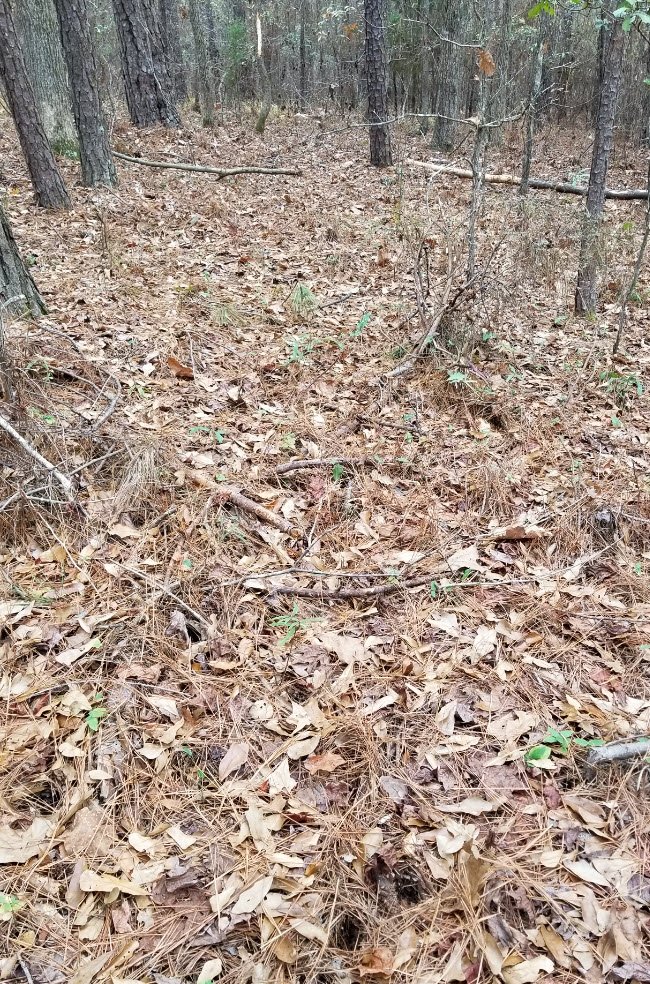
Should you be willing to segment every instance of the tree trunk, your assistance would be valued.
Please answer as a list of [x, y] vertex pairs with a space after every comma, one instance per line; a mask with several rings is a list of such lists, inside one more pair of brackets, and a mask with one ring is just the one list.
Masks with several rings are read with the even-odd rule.
[[0, 75], [4, 81], [10, 110], [14, 119], [20, 142], [34, 188], [37, 202], [42, 207], [57, 209], [70, 207], [70, 200], [39, 116], [37, 105], [16, 31], [9, 0], [0, 0]]
[[526, 132], [522, 162], [521, 180], [519, 189], [519, 193], [523, 196], [527, 194], [529, 189], [530, 174], [535, 126], [542, 80], [544, 55], [544, 39], [540, 31], [535, 58], [530, 99], [526, 124]]
[[71, 82], [74, 116], [79, 139], [79, 151], [83, 183], [88, 186], [104, 185], [116, 186], [117, 179], [102, 109], [98, 81], [98, 74], [88, 12], [87, 0], [54, 0], [63, 50]]
[[443, 26], [444, 36], [449, 40], [442, 42], [439, 64], [439, 81], [436, 105], [436, 112], [440, 114], [436, 119], [434, 135], [434, 144], [448, 153], [455, 145], [457, 125], [453, 120], [460, 116], [460, 96], [461, 84], [460, 80], [462, 49], [452, 42], [458, 42], [462, 20], [460, 8], [456, 0], [445, 0]]
[[168, 53], [175, 98], [178, 103], [183, 103], [188, 97], [187, 77], [184, 66], [180, 38], [181, 31], [178, 5], [177, 0], [160, 0], [161, 28], [165, 47]]
[[131, 121], [137, 126], [143, 127], [161, 124], [168, 127], [180, 126], [180, 118], [174, 102], [170, 72], [161, 29], [162, 25], [153, 0], [113, 0], [113, 7], [120, 48], [126, 99]]
[[189, 15], [193, 34], [196, 62], [199, 101], [202, 115], [203, 126], [212, 126], [214, 122], [214, 115], [215, 95], [213, 87], [208, 57], [208, 50], [206, 38], [206, 26], [204, 22], [198, 0], [188, 0]]
[[32, 278], [22, 260], [15, 242], [9, 222], [0, 202], [0, 308], [12, 311], [24, 311], [26, 307], [32, 314], [37, 315], [45, 312], [45, 307]]
[[31, 82], [43, 127], [55, 153], [69, 153], [77, 151], [77, 134], [73, 117], [69, 79], [60, 45], [56, 15], [51, 0], [20, 0], [13, 4], [16, 22], [21, 40]]
[[383, 122], [388, 118], [387, 65], [386, 44], [383, 15], [384, 0], [364, 0], [365, 30], [365, 54], [368, 100], [368, 119], [371, 124], [370, 129], [370, 159], [372, 164], [378, 167], [392, 166], [391, 140], [389, 126]]
[[220, 85], [219, 50], [217, 40], [217, 30], [215, 22], [212, 0], [201, 0], [201, 8], [205, 29], [208, 58], [212, 79], [212, 85], [215, 96], [217, 95]]
[[602, 72], [591, 166], [581, 241], [579, 268], [575, 298], [575, 313], [586, 314], [595, 312], [597, 300], [598, 278], [600, 262], [599, 236], [605, 199], [607, 171], [614, 138], [614, 127], [618, 94], [620, 86], [625, 40], [619, 17], [607, 21], [603, 43]]
[[305, 109], [307, 101], [307, 62], [306, 39], [306, 0], [301, 0], [300, 9], [299, 42], [299, 108], [301, 112]]

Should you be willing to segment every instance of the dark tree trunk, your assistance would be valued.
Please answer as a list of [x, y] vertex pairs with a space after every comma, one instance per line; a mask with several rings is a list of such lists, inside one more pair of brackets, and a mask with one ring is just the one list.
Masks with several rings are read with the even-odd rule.
[[57, 209], [70, 207], [70, 200], [40, 119], [33, 91], [16, 31], [9, 0], [0, 0], [0, 76], [4, 81], [9, 105], [15, 124], [34, 188], [37, 202], [42, 207]]
[[45, 313], [45, 307], [32, 278], [22, 260], [15, 242], [9, 222], [0, 203], [0, 307], [15, 311], [28, 310], [33, 314]]
[[606, 179], [610, 155], [613, 145], [616, 110], [621, 78], [625, 39], [619, 18], [612, 18], [606, 23], [603, 44], [601, 81], [585, 215], [583, 223], [579, 267], [575, 300], [575, 312], [581, 314], [594, 313], [596, 308], [600, 261], [600, 229], [606, 194]]
[[306, 39], [306, 0], [301, 0], [300, 11], [299, 44], [299, 110], [304, 111], [307, 101], [307, 62]]
[[169, 60], [176, 101], [182, 104], [188, 97], [187, 77], [184, 66], [180, 38], [180, 20], [177, 0], [160, 0], [161, 28], [165, 47], [168, 53]]
[[87, 0], [54, 0], [64, 54], [71, 82], [74, 115], [79, 139], [79, 150], [83, 184], [90, 186], [102, 185], [116, 186], [117, 179], [102, 109], [98, 81], [98, 75], [87, 5]]
[[201, 5], [202, 15], [205, 27], [208, 56], [212, 78], [212, 82], [215, 95], [217, 94], [220, 84], [219, 51], [217, 41], [217, 30], [215, 22], [212, 0], [201, 0]]
[[385, 33], [383, 13], [384, 4], [383, 0], [364, 0], [365, 30], [365, 54], [368, 100], [368, 119], [371, 124], [370, 131], [370, 162], [377, 167], [391, 166], [392, 162], [390, 131], [389, 126], [382, 122], [388, 119], [388, 105], [387, 82], [388, 77]]
[[199, 100], [202, 116], [203, 126], [212, 126], [214, 122], [214, 113], [215, 97], [209, 63], [206, 35], [206, 27], [198, 0], [188, 0], [188, 7], [194, 42]]
[[19, 0], [12, 4], [39, 113], [45, 132], [55, 152], [60, 153], [71, 153], [77, 150], [77, 134], [72, 112], [70, 85], [59, 40], [56, 16], [51, 0]]
[[121, 55], [126, 100], [131, 120], [136, 126], [145, 127], [160, 124], [170, 127], [180, 126], [180, 118], [174, 102], [173, 89], [162, 32], [162, 26], [153, 0], [112, 0]]

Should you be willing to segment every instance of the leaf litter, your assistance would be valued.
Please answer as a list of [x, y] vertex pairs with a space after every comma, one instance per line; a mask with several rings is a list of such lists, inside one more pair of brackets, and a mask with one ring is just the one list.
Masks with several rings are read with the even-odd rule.
[[[497, 282], [488, 289], [491, 319], [468, 350], [464, 339], [477, 325], [445, 325], [444, 347], [388, 387], [376, 383], [411, 342], [412, 225], [428, 231], [433, 266], [445, 270], [444, 221], [462, 223], [467, 191], [442, 175], [425, 196], [423, 175], [369, 172], [362, 135], [324, 136], [285, 123], [273, 131], [273, 152], [301, 166], [305, 177], [272, 184], [254, 175], [215, 185], [207, 177], [123, 171], [119, 193], [75, 189], [75, 209], [65, 222], [34, 209], [12, 134], [2, 135], [3, 154], [12, 166], [11, 213], [20, 240], [29, 246], [51, 312], [41, 324], [7, 326], [27, 415], [47, 455], [74, 473], [82, 514], [56, 503], [56, 489], [1, 511], [3, 598], [0, 602], [2, 783], [0, 787], [0, 914], [6, 939], [0, 978], [80, 984], [295, 979], [458, 981], [641, 980], [648, 979], [647, 763], [592, 769], [587, 755], [590, 744], [650, 733], [648, 563], [650, 558], [646, 394], [614, 386], [624, 372], [643, 378], [649, 363], [641, 310], [632, 309], [625, 367], [614, 369], [608, 354], [617, 319], [613, 304], [588, 328], [567, 316], [579, 205], [540, 194], [522, 226], [521, 240], [506, 238]], [[198, 156], [258, 160], [272, 148], [236, 126], [216, 133], [128, 133], [149, 158], [190, 139]], [[511, 221], [514, 207], [506, 192], [489, 191], [483, 236], [489, 245]], [[2, 475], [7, 498], [32, 467], [8, 452]], [[549, 226], [567, 236], [542, 263], [534, 248]], [[636, 214], [628, 202], [611, 208], [613, 235]], [[121, 398], [108, 414], [97, 394], [113, 379]], [[516, 154], [516, 136], [499, 153]]]

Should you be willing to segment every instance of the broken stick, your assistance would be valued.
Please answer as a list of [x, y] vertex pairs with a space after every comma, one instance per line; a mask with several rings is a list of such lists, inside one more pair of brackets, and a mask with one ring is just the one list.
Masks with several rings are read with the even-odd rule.
[[161, 162], [133, 156], [113, 151], [113, 157], [131, 163], [156, 168], [173, 169], [199, 173], [205, 173], [215, 175], [219, 179], [229, 176], [252, 173], [253, 174], [302, 176], [302, 171], [294, 169], [274, 168], [259, 166], [242, 166], [231, 168], [217, 168], [208, 166], [188, 164], [181, 162]]
[[590, 748], [587, 759], [589, 765], [598, 765], [629, 761], [650, 755], [650, 735], [637, 736], [633, 739], [614, 741], [604, 745]]
[[61, 486], [68, 501], [74, 502], [73, 487], [71, 479], [63, 473], [52, 463], [31, 446], [23, 436], [0, 414], [0, 428], [10, 435], [19, 446], [30, 456], [53, 476]]
[[376, 464], [372, 458], [359, 458], [331, 457], [333, 458], [311, 459], [296, 459], [288, 462], [280, 466], [276, 469], [276, 474], [281, 475], [286, 474], [292, 471], [320, 467], [332, 467], [336, 465], [340, 465], [348, 467], [354, 467], [361, 466], [365, 464]]

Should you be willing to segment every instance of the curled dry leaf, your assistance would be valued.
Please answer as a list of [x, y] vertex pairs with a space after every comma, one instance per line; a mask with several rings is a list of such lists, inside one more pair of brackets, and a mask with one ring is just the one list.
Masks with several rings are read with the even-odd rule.
[[233, 743], [229, 748], [219, 764], [219, 779], [223, 781], [234, 772], [247, 762], [250, 750], [249, 742]]
[[29, 827], [22, 829], [14, 829], [8, 825], [0, 825], [0, 864], [24, 863], [47, 849], [49, 839], [54, 831], [54, 823], [44, 818], [34, 818]]
[[310, 755], [304, 763], [306, 770], [312, 774], [315, 774], [319, 772], [330, 773], [340, 766], [345, 764], [345, 759], [333, 751], [329, 751], [319, 755]]
[[190, 366], [186, 366], [173, 356], [168, 356], [167, 363], [168, 367], [176, 378], [188, 380], [194, 380], [194, 371]]
[[273, 875], [261, 878], [256, 881], [241, 893], [233, 906], [231, 910], [233, 914], [246, 914], [254, 912], [270, 891], [273, 880]]
[[111, 893], [116, 890], [121, 893], [136, 896], [148, 896], [147, 890], [131, 881], [127, 879], [121, 879], [111, 875], [103, 874], [90, 870], [86, 870], [81, 873], [79, 880], [79, 886], [82, 891], [87, 892], [92, 892]]
[[503, 969], [501, 973], [506, 984], [533, 984], [539, 977], [541, 973], [550, 974], [554, 970], [555, 966], [552, 960], [545, 956], [540, 956], [520, 963], [513, 967]]
[[208, 984], [217, 978], [222, 972], [223, 968], [223, 964], [221, 959], [217, 957], [206, 961], [198, 975], [196, 984]]

